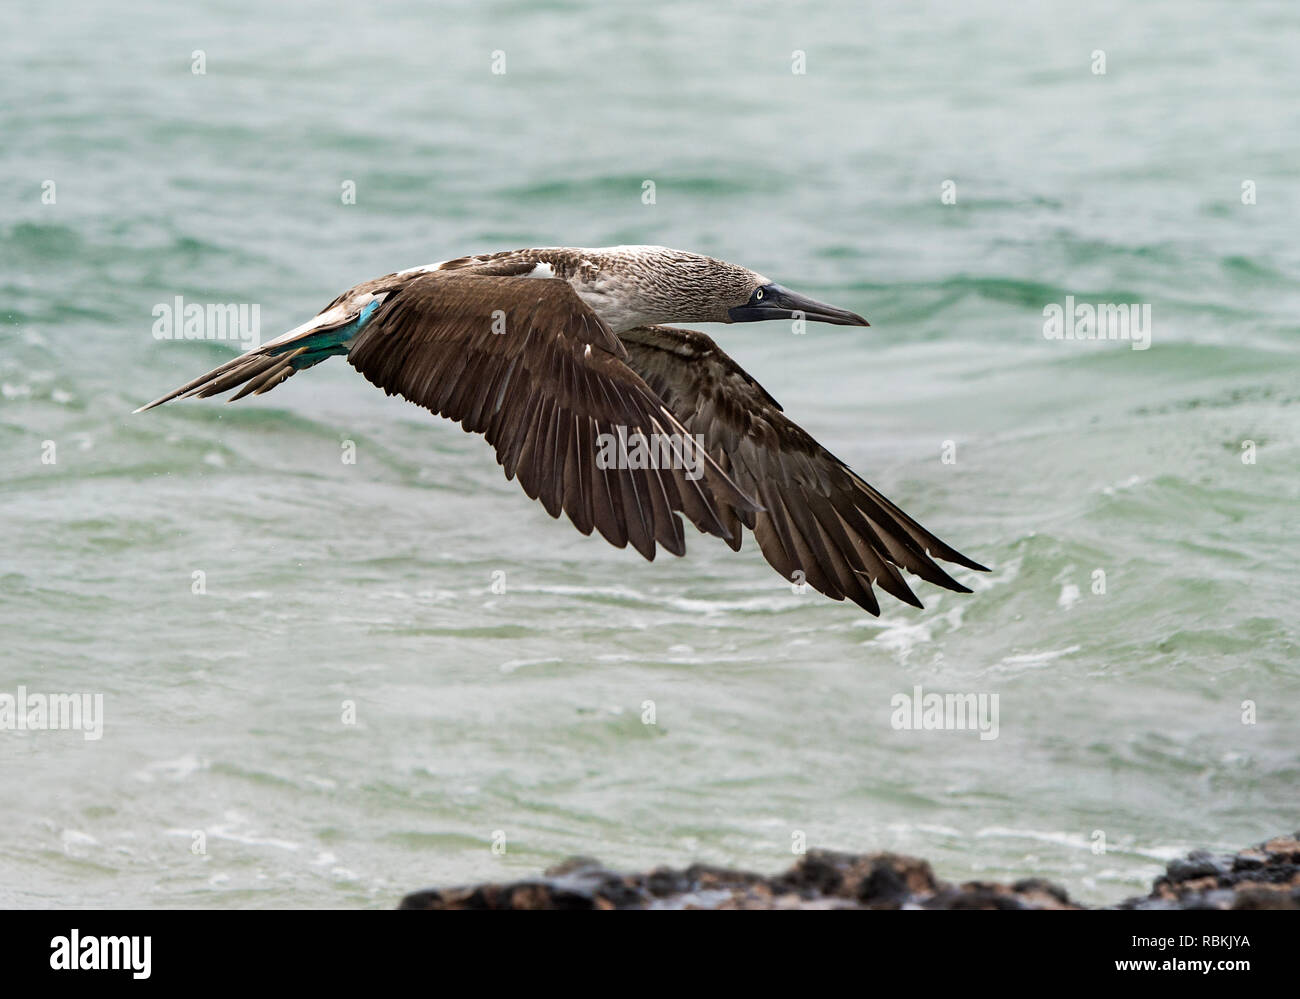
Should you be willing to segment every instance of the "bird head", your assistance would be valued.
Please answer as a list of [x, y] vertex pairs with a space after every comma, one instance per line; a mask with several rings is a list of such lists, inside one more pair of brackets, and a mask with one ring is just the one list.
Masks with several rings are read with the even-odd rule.
[[584, 252], [592, 258], [595, 287], [585, 282], [579, 291], [618, 329], [642, 323], [707, 322], [730, 323], [797, 319], [841, 325], [869, 326], [861, 316], [800, 295], [747, 268], [705, 255], [655, 246], [622, 246]]
[[720, 321], [735, 323], [778, 319], [782, 320], [797, 319], [839, 325], [869, 326], [868, 322], [861, 316], [796, 293], [759, 275], [752, 275], [755, 280], [744, 299], [726, 309], [727, 318]]

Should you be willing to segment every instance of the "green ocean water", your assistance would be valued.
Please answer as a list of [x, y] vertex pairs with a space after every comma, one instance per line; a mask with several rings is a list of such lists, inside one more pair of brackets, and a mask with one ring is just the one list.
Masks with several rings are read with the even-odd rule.
[[[631, 868], [705, 861], [776, 872], [793, 862], [792, 845], [922, 854], [948, 879], [1048, 876], [1092, 903], [1141, 892], [1166, 861], [1195, 847], [1234, 848], [1300, 826], [1300, 601], [1294, 579], [1300, 547], [1300, 12], [1293, 3], [994, 4], [224, 3], [6, 4], [0, 10], [0, 538], [0, 689], [102, 694], [103, 738], [72, 731], [0, 731], [0, 905], [385, 907], [424, 886], [528, 874], [576, 852]], [[711, 253], [868, 317], [871, 329], [753, 325], [709, 329], [809, 431], [927, 526], [994, 571], [959, 574], [972, 596], [917, 585], [925, 611], [888, 603], [880, 620], [785, 584], [748, 541], [740, 553], [693, 534], [687, 557], [649, 563], [553, 521], [504, 477], [484, 442], [376, 390], [335, 360], [256, 400], [187, 402], [132, 417], [130, 410], [232, 356], [231, 344], [155, 340], [153, 307], [170, 301], [258, 303], [264, 339], [300, 323], [358, 280], [466, 253], [525, 246], [657, 243]], [[999, 736], [893, 728], [891, 697], [915, 690], [998, 694]], [[1151, 346], [1045, 339], [1044, 307], [1067, 301], [1150, 305]]]

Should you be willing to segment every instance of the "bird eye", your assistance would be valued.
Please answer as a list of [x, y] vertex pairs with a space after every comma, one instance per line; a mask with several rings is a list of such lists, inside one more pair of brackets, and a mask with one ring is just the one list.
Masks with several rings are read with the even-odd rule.
[[758, 301], [762, 300], [764, 293], [761, 288], [756, 291], [755, 296], [755, 300]]

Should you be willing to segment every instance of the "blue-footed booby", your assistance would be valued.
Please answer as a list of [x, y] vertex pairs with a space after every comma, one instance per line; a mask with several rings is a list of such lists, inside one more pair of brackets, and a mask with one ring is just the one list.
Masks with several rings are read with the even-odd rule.
[[393, 273], [347, 289], [310, 321], [241, 355], [139, 409], [137, 413], [180, 397], [206, 397], [239, 388], [232, 400], [268, 391], [292, 376], [335, 355], [342, 356], [370, 382], [484, 436], [496, 451], [498, 463], [556, 518], [563, 511], [584, 535], [596, 531], [617, 548], [630, 544], [648, 560], [660, 545], [679, 557], [686, 551], [681, 515], [739, 551], [744, 527], [752, 531], [765, 558], [784, 578], [879, 614], [873, 586], [921, 608], [899, 569], [953, 591], [970, 592], [934, 560], [988, 571], [931, 534], [790, 420], [775, 399], [705, 334], [665, 323], [793, 319], [867, 327], [861, 316], [806, 298], [751, 270], [703, 255], [654, 246], [539, 248], [468, 256]]

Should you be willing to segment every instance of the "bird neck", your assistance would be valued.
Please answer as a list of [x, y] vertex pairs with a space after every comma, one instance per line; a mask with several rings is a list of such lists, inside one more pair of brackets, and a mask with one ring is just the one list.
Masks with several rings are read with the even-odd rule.
[[664, 306], [645, 284], [633, 274], [621, 269], [595, 267], [578, 269], [568, 279], [577, 294], [592, 311], [615, 332], [665, 321]]
[[586, 264], [573, 270], [567, 277], [576, 293], [613, 331], [618, 332], [640, 326], [680, 322], [716, 320], [717, 303], [696, 272], [678, 261], [662, 259], [659, 255], [606, 254], [592, 254]]

